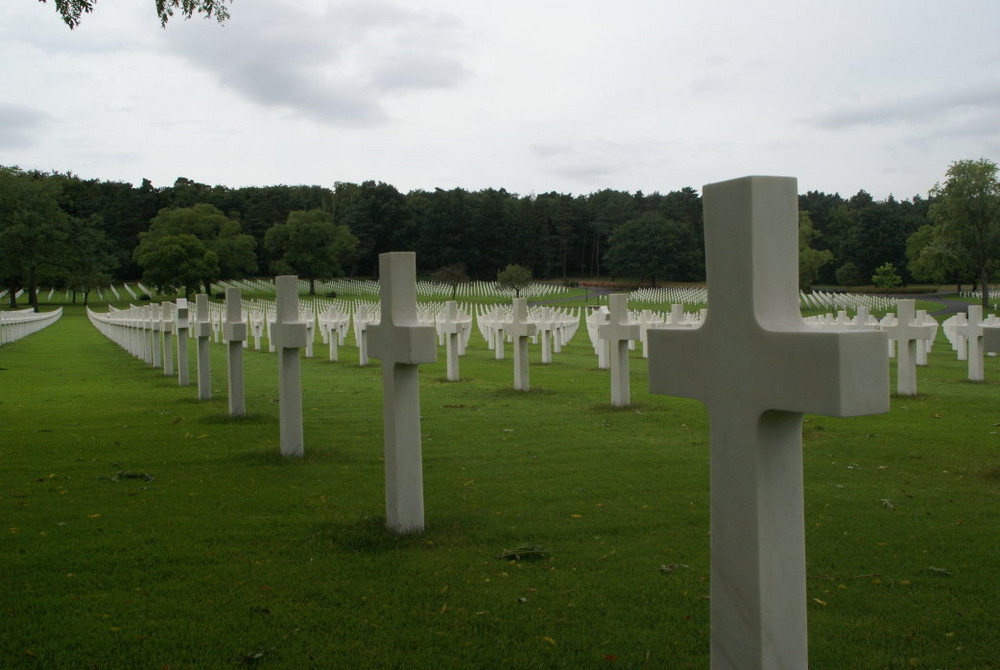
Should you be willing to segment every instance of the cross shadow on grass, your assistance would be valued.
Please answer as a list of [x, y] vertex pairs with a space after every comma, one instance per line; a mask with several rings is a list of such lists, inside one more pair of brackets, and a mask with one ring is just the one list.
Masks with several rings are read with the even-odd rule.
[[383, 515], [371, 516], [365, 515], [355, 520], [328, 523], [318, 526], [310, 538], [314, 541], [328, 543], [341, 552], [359, 554], [383, 554], [396, 551], [425, 551], [448, 550], [468, 543], [470, 539], [478, 537], [478, 526], [474, 521], [463, 519], [440, 520], [430, 525], [423, 531], [399, 534], [388, 529]]
[[306, 443], [303, 456], [283, 456], [278, 445], [278, 436], [276, 435], [273, 447], [269, 447], [265, 450], [257, 450], [234, 453], [229, 459], [235, 464], [248, 466], [285, 467], [307, 466], [315, 464], [352, 464], [362, 462], [353, 454], [346, 454], [340, 451], [319, 447], [312, 447]]
[[240, 417], [233, 417], [226, 414], [215, 414], [209, 415], [195, 419], [199, 423], [213, 425], [255, 425], [274, 424], [278, 423], [277, 417], [272, 415], [261, 413], [249, 413]]
[[364, 516], [354, 521], [320, 525], [312, 536], [314, 540], [328, 543], [340, 550], [349, 553], [379, 554], [408, 549], [426, 543], [426, 536], [420, 532], [398, 534], [386, 528], [386, 519], [380, 516]]

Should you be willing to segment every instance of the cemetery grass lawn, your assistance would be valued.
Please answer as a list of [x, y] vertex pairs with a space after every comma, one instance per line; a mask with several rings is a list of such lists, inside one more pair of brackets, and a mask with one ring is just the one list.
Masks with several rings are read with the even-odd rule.
[[[1, 668], [550, 668], [708, 668], [708, 441], [705, 410], [695, 401], [649, 395], [645, 361], [632, 352], [632, 408], [610, 408], [608, 372], [598, 370], [583, 327], [552, 365], [542, 366], [537, 345], [532, 347], [531, 392], [513, 391], [512, 352], [498, 362], [475, 332], [457, 383], [445, 382], [444, 356], [420, 369], [427, 531], [399, 538], [384, 531], [380, 366], [359, 367], [352, 341], [340, 349], [341, 362], [303, 360], [305, 458], [284, 460], [278, 453], [276, 357], [245, 350], [247, 419], [226, 417], [224, 346], [212, 346], [213, 400], [197, 403], [195, 385], [185, 388], [125, 353], [90, 327], [81, 308], [70, 307], [57, 325], [0, 349], [0, 533]], [[997, 538], [1000, 534], [1000, 363], [986, 359], [986, 383], [971, 383], [943, 339], [918, 373], [919, 397], [893, 397], [889, 415], [849, 419], [805, 417], [804, 444], [811, 668], [856, 668], [997, 668]], [[500, 554], [525, 546], [543, 554], [510, 561]]]

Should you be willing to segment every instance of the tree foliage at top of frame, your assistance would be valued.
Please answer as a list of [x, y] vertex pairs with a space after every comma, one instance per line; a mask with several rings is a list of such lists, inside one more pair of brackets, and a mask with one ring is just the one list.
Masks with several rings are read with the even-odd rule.
[[[202, 14], [206, 18], [214, 18], [221, 23], [229, 19], [229, 10], [227, 6], [231, 0], [154, 0], [156, 12], [163, 28], [174, 15], [175, 11], [186, 18], [191, 18], [197, 14]], [[56, 11], [71, 30], [78, 27], [84, 14], [92, 13], [97, 0], [54, 0]], [[47, 0], [39, 0], [39, 2], [46, 4]]]

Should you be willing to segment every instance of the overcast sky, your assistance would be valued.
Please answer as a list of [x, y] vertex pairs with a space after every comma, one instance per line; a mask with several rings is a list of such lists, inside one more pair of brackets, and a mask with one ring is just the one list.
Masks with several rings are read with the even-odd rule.
[[235, 0], [226, 25], [199, 18], [159, 27], [152, 0], [101, 0], [74, 32], [61, 23], [50, 0], [2, 0], [0, 9], [0, 165], [73, 173], [81, 177], [169, 186], [178, 177], [227, 186], [385, 181], [400, 189], [503, 188], [521, 194], [549, 192], [585, 194], [606, 188], [660, 193], [750, 174], [798, 176], [800, 192], [816, 190], [849, 196], [864, 188], [877, 198], [924, 196], [954, 160], [985, 157], [1000, 162], [1000, 2], [996, 0], [709, 0], [483, 1], [475, 0]]

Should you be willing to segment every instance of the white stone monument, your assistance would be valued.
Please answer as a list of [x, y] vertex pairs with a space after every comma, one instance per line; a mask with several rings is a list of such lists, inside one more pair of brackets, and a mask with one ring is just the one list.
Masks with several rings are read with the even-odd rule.
[[445, 338], [446, 360], [446, 378], [450, 381], [459, 381], [460, 377], [459, 368], [459, 358], [461, 335], [461, 326], [459, 322], [458, 307], [457, 302], [453, 300], [446, 301], [445, 314], [439, 319], [439, 329]]
[[166, 301], [161, 303], [163, 343], [163, 371], [165, 376], [172, 377], [174, 374], [174, 354], [173, 335], [175, 327], [175, 323], [174, 306], [172, 302]]
[[188, 344], [190, 323], [188, 309], [188, 302], [186, 298], [180, 298], [176, 301], [175, 310], [175, 328], [177, 344], [177, 362], [178, 382], [179, 386], [189, 386], [189, 371]]
[[984, 334], [982, 309], [982, 305], [969, 305], [966, 318], [957, 329], [961, 336], [963, 336], [967, 354], [968, 370], [967, 376], [970, 381], [984, 381], [984, 358], [983, 338]]
[[985, 322], [983, 329], [983, 347], [985, 352], [990, 353], [1000, 353], [1000, 323]]
[[891, 340], [896, 343], [897, 375], [897, 395], [915, 396], [917, 392], [916, 353], [916, 341], [926, 339], [933, 326], [917, 323], [915, 309], [915, 301], [911, 299], [900, 299], [897, 303], [896, 324], [888, 326], [884, 324], [883, 329]]
[[536, 325], [541, 342], [541, 364], [552, 364], [552, 359], [553, 341], [556, 326], [551, 307], [543, 306], [541, 309], [541, 315]]
[[609, 350], [611, 377], [611, 404], [617, 407], [626, 407], [630, 405], [629, 361], [629, 342], [640, 339], [640, 325], [630, 321], [628, 309], [628, 296], [624, 294], [610, 294], [609, 299], [609, 322], [598, 327], [598, 335], [601, 340], [606, 341]]
[[276, 276], [276, 321], [272, 324], [270, 337], [278, 354], [280, 445], [281, 454], [285, 456], [302, 456], [304, 452], [300, 350], [306, 346], [306, 324], [299, 320], [298, 297], [298, 278], [293, 275]]
[[150, 328], [152, 335], [152, 364], [154, 368], [161, 368], [163, 364], [162, 361], [162, 309], [160, 305], [154, 304], [149, 305], [150, 323]]
[[526, 391], [530, 390], [529, 375], [529, 338], [535, 335], [537, 331], [536, 325], [528, 319], [527, 302], [525, 298], [514, 298], [511, 320], [503, 324], [503, 328], [511, 338], [513, 343], [514, 377], [514, 390]]
[[212, 330], [209, 312], [208, 298], [207, 294], [197, 294], [195, 301], [195, 322], [194, 327], [197, 346], [198, 400], [210, 400], [212, 396], [211, 383], [211, 344]]
[[225, 293], [225, 311], [222, 329], [224, 338], [227, 343], [227, 365], [228, 403], [229, 415], [233, 417], [241, 417], [246, 415], [243, 374], [243, 365], [242, 350], [248, 335], [247, 324], [243, 317], [241, 292], [239, 288], [227, 287]]
[[387, 528], [398, 533], [423, 531], [424, 522], [418, 364], [435, 362], [437, 353], [435, 327], [418, 325], [416, 305], [415, 253], [411, 252], [392, 252], [379, 255], [381, 306], [381, 323], [368, 327], [370, 355], [382, 361]]
[[800, 315], [798, 291], [798, 202], [795, 178], [747, 177], [704, 187], [704, 208], [709, 311], [700, 328], [650, 330], [649, 387], [655, 393], [696, 398], [705, 403], [709, 415], [711, 502], [711, 667], [715, 670], [803, 669], [808, 668], [801, 429], [803, 412], [847, 417], [888, 411], [886, 339], [877, 331], [822, 331], [807, 326]]

